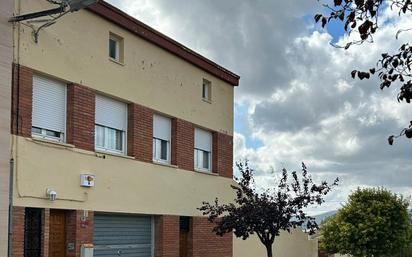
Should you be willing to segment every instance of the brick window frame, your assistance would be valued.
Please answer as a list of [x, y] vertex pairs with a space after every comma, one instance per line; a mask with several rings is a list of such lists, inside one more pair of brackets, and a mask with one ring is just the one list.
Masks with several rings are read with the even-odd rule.
[[177, 118], [172, 118], [172, 127], [171, 150], [171, 164], [177, 166], [178, 168], [190, 171], [194, 171], [194, 125], [187, 121]]
[[154, 113], [152, 109], [140, 105], [138, 104], [132, 103], [128, 105], [128, 133], [127, 142], [128, 146], [127, 150], [128, 150], [127, 154], [132, 157], [140, 161], [152, 163], [153, 161], [153, 152], [152, 148], [153, 146], [152, 142], [153, 138], [153, 115]]
[[95, 115], [95, 90], [78, 84], [69, 84], [67, 88], [67, 115], [66, 113], [67, 120], [66, 124], [67, 136], [67, 143], [72, 144], [81, 149], [90, 151], [94, 151], [94, 137]]
[[13, 74], [12, 97], [11, 127], [12, 134], [21, 136], [26, 137], [31, 137], [32, 133], [32, 105], [33, 83], [33, 70], [27, 67], [17, 64], [13, 64]]
[[221, 176], [229, 178], [233, 178], [233, 136], [217, 132], [214, 132], [212, 136], [213, 136], [213, 147], [212, 168], [213, 172]]

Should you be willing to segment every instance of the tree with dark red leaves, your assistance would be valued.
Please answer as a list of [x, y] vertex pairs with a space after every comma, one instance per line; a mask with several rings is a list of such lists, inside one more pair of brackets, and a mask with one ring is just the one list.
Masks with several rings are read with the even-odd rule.
[[[340, 21], [345, 31], [349, 34], [354, 33], [358, 34], [358, 39], [347, 43], [343, 46], [336, 46], [348, 49], [354, 45], [362, 44], [366, 42], [373, 43], [373, 36], [379, 28], [378, 20], [385, 8], [390, 8], [398, 10], [399, 15], [412, 15], [412, 0], [324, 0], [322, 4], [328, 11], [328, 15], [320, 14], [316, 14], [314, 18], [317, 24], [319, 22], [324, 29], [331, 20]], [[412, 99], [412, 46], [407, 43], [401, 45], [396, 53], [382, 53], [381, 58], [377, 63], [377, 66], [365, 71], [353, 70], [351, 74], [352, 78], [365, 79], [369, 79], [373, 76], [377, 76], [381, 82], [379, 86], [381, 90], [387, 88], [396, 83], [400, 88], [397, 99], [399, 102], [404, 101], [410, 103]], [[395, 138], [405, 136], [412, 139], [412, 120], [411, 123], [407, 128], [403, 129], [399, 135], [393, 135], [388, 138], [388, 142], [392, 145]], [[412, 24], [410, 29], [402, 30], [398, 31], [394, 36], [398, 39], [399, 33], [412, 30]]]
[[318, 226], [313, 218], [305, 213], [305, 208], [312, 205], [320, 205], [324, 202], [324, 198], [338, 182], [338, 178], [331, 185], [325, 181], [319, 184], [315, 184], [308, 172], [306, 166], [302, 163], [302, 171], [300, 177], [296, 171], [290, 173], [284, 168], [280, 180], [272, 190], [261, 190], [257, 189], [253, 178], [254, 172], [249, 166], [247, 162], [239, 162], [237, 165], [242, 178], [236, 178], [236, 184], [231, 186], [236, 191], [236, 197], [233, 203], [225, 204], [221, 204], [217, 198], [214, 203], [204, 202], [199, 209], [204, 215], [208, 216], [209, 221], [215, 223], [214, 231], [218, 235], [222, 236], [227, 233], [233, 232], [235, 236], [245, 240], [252, 235], [256, 235], [266, 248], [268, 257], [273, 257], [272, 246], [277, 236], [279, 236], [281, 231], [291, 232], [291, 229], [300, 228], [305, 224], [308, 233], [312, 234], [317, 230]]

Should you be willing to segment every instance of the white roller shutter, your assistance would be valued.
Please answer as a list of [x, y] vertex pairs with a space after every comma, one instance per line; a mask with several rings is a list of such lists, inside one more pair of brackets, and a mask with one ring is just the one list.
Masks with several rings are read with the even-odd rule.
[[195, 148], [198, 149], [209, 152], [213, 151], [212, 150], [212, 134], [211, 132], [196, 128], [195, 131]]
[[64, 83], [57, 81], [38, 75], [33, 75], [33, 94], [32, 125], [31, 126], [63, 133], [65, 132], [66, 112], [66, 86]]
[[127, 130], [127, 104], [101, 95], [96, 95], [96, 124], [111, 128], [120, 130], [125, 131]]
[[165, 117], [158, 115], [155, 114], [154, 116], [153, 125], [153, 136], [156, 138], [168, 141], [170, 141], [171, 137], [171, 122], [170, 118]]

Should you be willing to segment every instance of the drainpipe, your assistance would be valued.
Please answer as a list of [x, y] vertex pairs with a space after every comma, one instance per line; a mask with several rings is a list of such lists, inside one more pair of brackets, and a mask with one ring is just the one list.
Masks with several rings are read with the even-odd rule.
[[[12, 83], [12, 90], [14, 90], [14, 85], [16, 78], [15, 76], [17, 75], [17, 112], [12, 118], [16, 119], [16, 129], [15, 133], [18, 134], [19, 128], [19, 118], [20, 112], [19, 108], [20, 82], [20, 24], [13, 24], [12, 30], [13, 48], [13, 64], [17, 64], [18, 66], [13, 65]], [[9, 181], [9, 198], [8, 239], [8, 257], [12, 257], [13, 249], [12, 241], [13, 229], [13, 200], [14, 178], [14, 170], [15, 160], [13, 159], [14, 145], [14, 138], [12, 138], [11, 153], [11, 157], [9, 165], [10, 172]], [[21, 11], [21, 0], [13, 0], [13, 14], [20, 15]], [[12, 96], [16, 93], [12, 91]], [[17, 29], [17, 37], [15, 33]], [[10, 121], [13, 122], [13, 120]]]
[[9, 210], [8, 229], [8, 257], [12, 257], [12, 245], [13, 225], [12, 219], [13, 215], [13, 193], [14, 173], [14, 159], [11, 159], [10, 162], [10, 168], [9, 187]]

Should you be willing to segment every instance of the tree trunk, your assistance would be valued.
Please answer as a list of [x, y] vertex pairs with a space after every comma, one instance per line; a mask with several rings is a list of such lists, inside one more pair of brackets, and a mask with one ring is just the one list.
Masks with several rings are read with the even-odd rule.
[[272, 246], [272, 244], [267, 244], [269, 245], [265, 245], [267, 252], [267, 257], [273, 257]]

